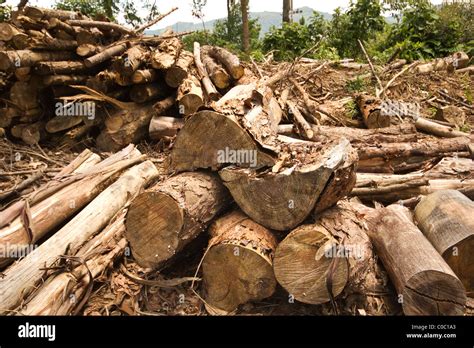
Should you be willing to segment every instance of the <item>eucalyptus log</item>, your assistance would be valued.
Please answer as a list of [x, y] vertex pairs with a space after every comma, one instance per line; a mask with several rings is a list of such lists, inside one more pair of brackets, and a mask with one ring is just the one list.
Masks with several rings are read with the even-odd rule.
[[390, 116], [386, 113], [381, 110], [381, 101], [378, 99], [365, 94], [361, 94], [356, 97], [356, 102], [359, 108], [363, 118], [363, 120], [367, 128], [371, 129], [374, 128], [378, 128], [389, 127], [391, 123]]
[[220, 47], [209, 47], [208, 51], [211, 56], [223, 65], [224, 65], [227, 71], [232, 77], [235, 81], [239, 79], [244, 75], [244, 69], [240, 62], [239, 58], [225, 49]]
[[82, 244], [102, 230], [114, 215], [149, 182], [158, 176], [158, 171], [151, 161], [146, 161], [129, 169], [115, 182], [106, 189], [79, 213], [51, 237], [27, 256], [7, 269], [0, 285], [0, 297], [2, 301], [1, 313], [4, 314], [20, 305], [23, 297], [28, 295], [41, 281], [44, 272], [43, 267], [52, 265], [60, 255], [64, 255], [67, 250], [73, 252], [78, 250]]
[[210, 46], [203, 46], [201, 53], [201, 60], [204, 65], [209, 76], [216, 87], [220, 89], [225, 89], [229, 87], [231, 78], [225, 69], [210, 56], [208, 51]]
[[151, 59], [151, 64], [153, 68], [162, 70], [166, 70], [172, 67], [175, 63], [183, 47], [182, 41], [177, 38], [169, 38], [171, 39], [164, 40], [159, 44], [157, 50], [152, 54]]
[[375, 249], [390, 277], [398, 295], [398, 301], [402, 304], [403, 312], [407, 315], [463, 315], [466, 301], [466, 293], [462, 283], [433, 246], [415, 225], [410, 211], [405, 207], [396, 204], [383, 208], [377, 209], [369, 215], [369, 227], [368, 232]]
[[415, 217], [417, 225], [426, 237], [441, 255], [454, 272], [463, 283], [468, 295], [474, 295], [474, 202], [458, 191], [454, 190], [442, 190], [423, 197], [415, 209]]
[[203, 172], [182, 173], [157, 184], [135, 198], [130, 205], [126, 219], [126, 237], [130, 244], [134, 258], [142, 267], [158, 268], [177, 254], [190, 242], [203, 232], [214, 217], [227, 207], [231, 201], [230, 195], [217, 176]]
[[276, 282], [272, 267], [273, 257], [277, 242], [271, 231], [253, 221], [244, 214], [238, 211], [234, 211], [214, 221], [209, 230], [211, 238], [202, 263], [204, 297], [209, 310], [216, 308], [221, 311], [230, 312], [237, 310], [238, 306], [249, 301], [261, 300], [270, 296], [275, 292]]
[[189, 116], [193, 114], [198, 111], [200, 107], [204, 106], [204, 98], [202, 89], [201, 84], [197, 78], [191, 75], [189, 75], [181, 84], [178, 89], [177, 96], [177, 100], [179, 104], [179, 112], [184, 116]]
[[24, 67], [30, 67], [35, 65], [36, 63], [44, 61], [60, 61], [71, 60], [74, 58], [72, 53], [68, 51], [54, 51], [48, 52], [44, 51], [40, 52], [35, 52], [28, 50], [17, 50], [13, 51], [0, 51], [0, 70], [5, 71], [9, 70], [13, 68]]

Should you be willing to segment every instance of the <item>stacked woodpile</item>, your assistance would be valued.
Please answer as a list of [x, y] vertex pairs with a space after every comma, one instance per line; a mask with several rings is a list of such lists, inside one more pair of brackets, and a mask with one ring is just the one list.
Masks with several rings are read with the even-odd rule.
[[[214, 47], [197, 47], [194, 53], [185, 50], [179, 37], [186, 33], [177, 34], [167, 31], [160, 36], [148, 36], [143, 34], [144, 30], [175, 10], [165, 13], [144, 26], [133, 30], [115, 23], [93, 20], [76, 12], [26, 7], [16, 13], [11, 21], [0, 23], [0, 40], [3, 44], [0, 50], [0, 82], [3, 103], [0, 116], [0, 128], [6, 129], [8, 134], [29, 144], [34, 144], [49, 140], [57, 144], [73, 145], [89, 135], [97, 138], [97, 143], [102, 150], [115, 151], [132, 142], [136, 142], [145, 137], [148, 131], [148, 125], [152, 116], [166, 113], [185, 116], [206, 105], [239, 81], [244, 75], [244, 70], [227, 51]], [[194, 54], [199, 55], [200, 63], [194, 63]], [[224, 69], [222, 63], [230, 69], [230, 74]]]
[[[339, 311], [339, 299], [352, 299], [353, 306], [362, 311], [372, 293], [390, 293], [406, 315], [463, 315], [468, 296], [473, 297], [474, 202], [473, 153], [472, 137], [456, 128], [460, 113], [443, 107], [435, 119], [412, 114], [412, 110], [396, 110], [395, 116], [386, 110], [386, 96], [395, 79], [416, 65], [398, 66], [403, 69], [372, 95], [361, 93], [337, 100], [315, 99], [304, 85], [309, 78], [294, 72], [296, 61], [270, 76], [255, 65], [253, 73], [243, 65], [237, 56], [222, 48], [194, 44], [194, 52], [185, 51], [179, 38], [169, 32], [155, 38], [140, 34], [146, 26], [133, 31], [113, 23], [94, 21], [69, 12], [28, 7], [0, 27], [7, 49], [0, 51], [0, 68], [6, 72], [4, 81], [7, 105], [2, 112], [3, 127], [30, 144], [47, 137], [54, 140], [77, 139], [97, 129], [97, 145], [106, 151], [119, 151], [103, 159], [87, 150], [48, 183], [10, 203], [0, 214], [0, 245], [4, 253], [1, 260], [0, 309], [3, 314], [78, 314], [87, 302], [98, 276], [125, 253], [150, 274], [175, 266], [184, 251], [207, 234], [207, 247], [202, 254], [195, 274], [172, 280], [143, 279], [124, 270], [129, 278], [145, 286], [168, 287], [201, 280], [199, 294], [210, 314], [232, 313], [246, 303], [270, 298], [278, 289], [286, 291], [289, 300], [313, 305], [330, 304], [334, 315]], [[42, 95], [101, 106], [95, 119], [51, 116]], [[166, 175], [158, 180], [158, 168], [131, 144], [146, 138], [168, 146], [165, 163]], [[350, 102], [361, 112], [359, 120], [345, 116]], [[313, 73], [330, 64], [324, 61]]]

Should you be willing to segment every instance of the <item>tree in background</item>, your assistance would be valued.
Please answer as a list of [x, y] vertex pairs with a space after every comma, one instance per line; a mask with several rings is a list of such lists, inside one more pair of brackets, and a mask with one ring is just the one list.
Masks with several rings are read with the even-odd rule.
[[249, 53], [250, 45], [249, 19], [249, 0], [241, 0], [240, 3], [241, 3], [242, 23], [242, 47], [243, 51], [247, 54]]
[[283, 4], [282, 21], [285, 23], [290, 23], [291, 21], [291, 13], [293, 9], [293, 1], [291, 0], [283, 0]]
[[11, 6], [6, 5], [5, 2], [7, 1], [3, 0], [0, 0], [0, 22], [5, 21], [6, 21], [10, 18], [11, 12]]
[[207, 0], [193, 0], [192, 5], [192, 15], [200, 20], [201, 20], [204, 32], [206, 29], [204, 19], [205, 15], [204, 12], [204, 8], [207, 4]]

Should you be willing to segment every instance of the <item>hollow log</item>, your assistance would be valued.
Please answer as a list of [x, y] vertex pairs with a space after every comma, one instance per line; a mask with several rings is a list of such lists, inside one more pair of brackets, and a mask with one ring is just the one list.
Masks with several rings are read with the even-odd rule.
[[468, 295], [472, 296], [474, 293], [474, 255], [472, 251], [474, 247], [474, 202], [458, 191], [454, 190], [442, 190], [423, 197], [415, 209], [415, 218], [418, 226], [425, 236], [442, 256], [447, 263], [463, 283]]
[[405, 207], [395, 204], [385, 208], [377, 209], [369, 215], [369, 225], [368, 234], [375, 247], [376, 251], [389, 275], [398, 294], [398, 301], [402, 304], [403, 312], [407, 315], [463, 315], [466, 301], [466, 293], [462, 283], [432, 245], [415, 225], [410, 211]]
[[269, 230], [256, 223], [239, 211], [234, 211], [214, 221], [209, 230], [211, 238], [202, 263], [204, 297], [207, 304], [219, 310], [230, 312], [236, 310], [238, 306], [249, 301], [261, 300], [270, 296], [275, 292], [276, 282], [272, 267], [272, 261], [277, 242], [275, 238]]
[[114, 215], [149, 182], [158, 176], [157, 168], [149, 160], [129, 169], [115, 182], [106, 189], [70, 221], [41, 245], [24, 258], [7, 269], [0, 285], [0, 298], [2, 298], [2, 306], [0, 312], [4, 314], [9, 310], [15, 309], [28, 294], [40, 281], [44, 272], [43, 267], [48, 266], [55, 262], [60, 255], [64, 255], [68, 251], [77, 251], [82, 244], [102, 230]]
[[230, 195], [217, 176], [203, 172], [183, 173], [159, 183], [134, 199], [130, 206], [126, 219], [126, 237], [130, 244], [134, 258], [142, 267], [158, 268], [177, 254], [190, 242], [203, 232], [214, 217], [227, 207], [231, 201]]

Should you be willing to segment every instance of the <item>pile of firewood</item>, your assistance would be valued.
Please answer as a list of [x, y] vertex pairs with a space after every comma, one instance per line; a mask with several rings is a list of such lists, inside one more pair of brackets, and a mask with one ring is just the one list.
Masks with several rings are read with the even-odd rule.
[[179, 37], [187, 33], [173, 34], [170, 30], [159, 36], [148, 36], [143, 34], [144, 30], [175, 10], [160, 16], [144, 26], [133, 30], [111, 22], [92, 20], [76, 12], [26, 7], [14, 14], [12, 21], [0, 23], [0, 40], [3, 44], [0, 49], [0, 87], [4, 104], [0, 112], [0, 127], [8, 130], [8, 134], [29, 144], [33, 144], [49, 140], [57, 144], [74, 145], [88, 135], [98, 138], [97, 143], [102, 150], [115, 151], [130, 143], [145, 138], [151, 117], [165, 113], [187, 116], [218, 97], [246, 75], [237, 57], [218, 47], [197, 47], [194, 54], [185, 50]]

